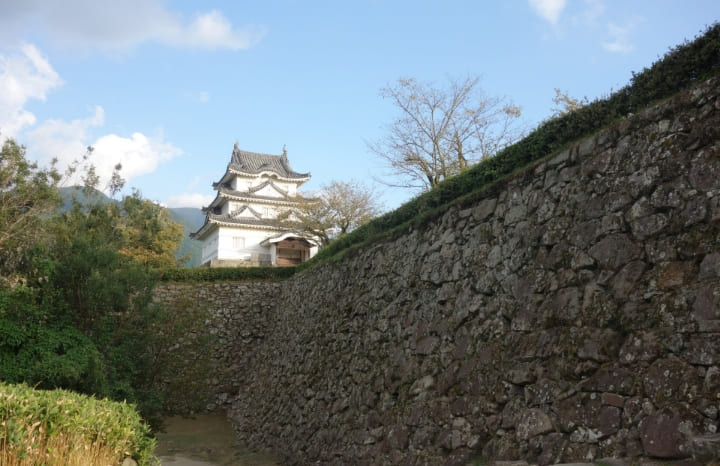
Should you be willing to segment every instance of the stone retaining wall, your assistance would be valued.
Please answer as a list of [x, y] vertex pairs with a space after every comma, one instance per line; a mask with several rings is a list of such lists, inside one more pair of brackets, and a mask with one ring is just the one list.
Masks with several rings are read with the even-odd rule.
[[185, 305], [188, 301], [200, 305], [208, 314], [206, 328], [210, 335], [211, 369], [212, 376], [207, 382], [206, 389], [209, 394], [210, 403], [207, 407], [208, 411], [229, 409], [232, 395], [237, 393], [241, 384], [247, 380], [248, 368], [253, 367], [256, 350], [264, 341], [275, 315], [275, 298], [279, 293], [281, 284], [276, 282], [257, 282], [185, 283], [162, 283], [155, 289], [155, 302], [161, 303], [170, 309]]
[[[265, 285], [239, 284], [245, 297], [255, 292], [265, 308], [260, 316], [263, 337], [232, 351], [244, 364], [234, 384], [231, 418], [242, 440], [254, 447], [270, 450], [300, 464], [465, 464], [476, 458], [522, 459], [539, 464], [617, 457], [685, 458], [693, 454], [693, 444], [717, 433], [720, 405], [720, 89], [717, 79], [635, 115], [502, 182], [489, 196], [475, 203], [451, 208], [429, 226], [346, 255], [342, 260], [317, 266], [267, 291]], [[233, 332], [243, 332], [245, 317], [235, 317]], [[244, 304], [228, 314], [244, 315], [255, 307]]]

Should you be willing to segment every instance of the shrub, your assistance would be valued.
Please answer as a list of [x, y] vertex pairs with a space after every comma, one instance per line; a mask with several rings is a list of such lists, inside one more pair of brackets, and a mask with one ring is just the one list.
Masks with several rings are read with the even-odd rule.
[[0, 383], [0, 463], [5, 465], [66, 464], [96, 465], [119, 464], [125, 457], [132, 457], [141, 465], [157, 464], [152, 453], [155, 443], [149, 428], [141, 419], [133, 405], [90, 397], [63, 390], [46, 391], [33, 389], [23, 384], [15, 385]]

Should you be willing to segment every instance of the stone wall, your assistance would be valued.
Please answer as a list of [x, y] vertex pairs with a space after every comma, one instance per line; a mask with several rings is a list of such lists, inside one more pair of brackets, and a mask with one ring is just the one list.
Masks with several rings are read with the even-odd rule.
[[[298, 464], [464, 464], [476, 458], [521, 459], [540, 464], [618, 457], [682, 458], [700, 452], [702, 441], [718, 431], [720, 404], [720, 113], [720, 81], [715, 79], [619, 123], [505, 180], [478, 202], [451, 208], [427, 226], [345, 255], [342, 260], [313, 267], [260, 296], [265, 301], [263, 337], [235, 354], [244, 360], [230, 416], [241, 439], [254, 447], [271, 450]], [[235, 332], [243, 332], [243, 317], [232, 323]], [[253, 285], [238, 285], [250, 295]]]
[[205, 328], [210, 335], [210, 350], [211, 377], [207, 380], [204, 388], [207, 392], [209, 401], [208, 410], [228, 410], [233, 395], [237, 393], [241, 384], [246, 381], [248, 368], [255, 366], [256, 349], [262, 344], [275, 315], [275, 299], [282, 285], [276, 282], [257, 282], [185, 283], [163, 283], [155, 289], [155, 303], [161, 303], [171, 309], [183, 306], [188, 302], [197, 303], [207, 314]]

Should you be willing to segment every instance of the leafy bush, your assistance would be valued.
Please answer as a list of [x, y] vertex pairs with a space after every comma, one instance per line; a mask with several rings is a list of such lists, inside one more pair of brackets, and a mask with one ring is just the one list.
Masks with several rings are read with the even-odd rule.
[[20, 286], [8, 291], [0, 291], [0, 380], [13, 383], [22, 382], [31, 382], [42, 388], [62, 387], [80, 391], [93, 391], [98, 376], [97, 369], [100, 364], [101, 355], [90, 339], [71, 325], [54, 320], [45, 309], [37, 305], [38, 291]]
[[13, 385], [0, 383], [0, 464], [119, 464], [125, 457], [132, 457], [141, 465], [157, 464], [152, 453], [156, 443], [149, 429], [131, 404], [97, 399], [62, 390], [47, 391], [32, 389], [25, 385]]
[[[186, 318], [185, 310], [165, 309], [152, 304], [152, 291], [157, 278], [153, 268], [173, 263], [167, 257], [172, 248], [164, 244], [158, 246], [153, 238], [158, 231], [167, 228], [163, 224], [145, 223], [144, 219], [157, 216], [155, 210], [136, 195], [121, 204], [100, 201], [86, 205], [74, 201], [70, 209], [42, 219], [45, 237], [24, 251], [14, 270], [18, 277], [13, 284], [5, 286], [0, 282], [0, 382], [25, 383], [45, 389], [62, 388], [102, 397], [134, 403], [147, 421], [158, 428], [164, 415], [175, 413], [170, 402], [175, 391], [188, 392], [187, 387], [166, 385], [162, 364], [168, 360], [168, 352], [179, 358], [188, 353], [173, 349], [168, 341], [178, 340], [187, 334], [188, 328], [175, 325], [174, 319]], [[197, 312], [195, 317], [182, 324], [194, 325], [205, 320]], [[175, 230], [168, 227], [169, 237]]]
[[720, 68], [720, 23], [715, 23], [692, 42], [680, 45], [670, 50], [663, 58], [639, 73], [634, 73], [629, 85], [603, 99], [594, 101], [576, 111], [546, 121], [525, 138], [501, 151], [495, 156], [475, 165], [459, 175], [445, 180], [433, 189], [418, 196], [395, 210], [375, 219], [324, 248], [310, 261], [300, 266], [301, 270], [315, 263], [335, 256], [350, 248], [384, 236], [413, 222], [422, 222], [443, 211], [450, 205], [460, 199], [491, 189], [493, 183], [530, 164], [554, 153], [571, 143], [594, 133], [629, 113], [635, 112], [661, 99], [669, 97], [718, 72]]

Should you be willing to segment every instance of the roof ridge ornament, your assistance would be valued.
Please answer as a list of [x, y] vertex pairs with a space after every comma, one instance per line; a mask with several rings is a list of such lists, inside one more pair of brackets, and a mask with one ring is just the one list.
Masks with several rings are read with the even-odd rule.
[[283, 146], [282, 153], [282, 157], [285, 162], [288, 162], [287, 153], [287, 149], [285, 143]]

